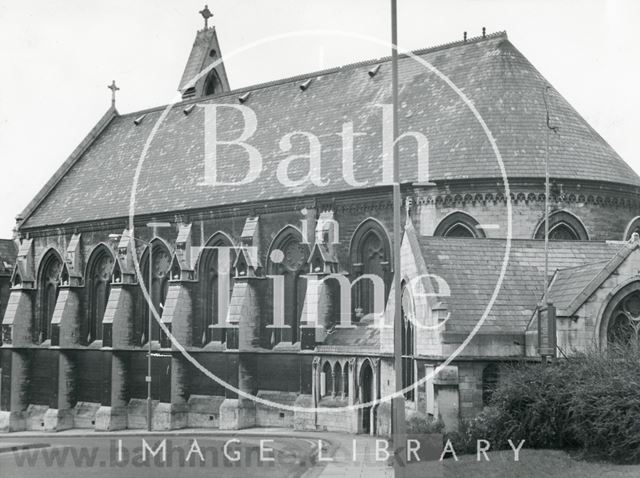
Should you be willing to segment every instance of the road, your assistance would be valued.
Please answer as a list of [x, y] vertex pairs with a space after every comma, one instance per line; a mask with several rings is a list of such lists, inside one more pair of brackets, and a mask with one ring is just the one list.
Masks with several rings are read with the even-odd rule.
[[[317, 440], [282, 436], [210, 435], [150, 435], [76, 436], [16, 436], [12, 434], [0, 439], [0, 448], [5, 448], [0, 454], [0, 478], [56, 477], [75, 478], [104, 477], [142, 478], [208, 477], [224, 478], [231, 477], [246, 478], [256, 476], [263, 478], [278, 477], [299, 477], [313, 466], [313, 457], [317, 450]], [[6, 448], [15, 444], [23, 447], [27, 445], [35, 448], [8, 452]]]

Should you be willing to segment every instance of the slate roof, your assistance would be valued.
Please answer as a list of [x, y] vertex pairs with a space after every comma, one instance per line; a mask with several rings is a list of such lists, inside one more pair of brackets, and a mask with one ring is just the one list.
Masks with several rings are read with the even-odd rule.
[[561, 270], [556, 272], [551, 282], [548, 293], [548, 298], [556, 307], [558, 316], [572, 316], [580, 307], [627, 258], [632, 252], [640, 247], [640, 240], [636, 239], [621, 246], [614, 256], [607, 261]]
[[[469, 333], [483, 314], [497, 283], [505, 252], [506, 244], [505, 239], [468, 239], [419, 236], [418, 240], [428, 271], [445, 279], [451, 290], [451, 297], [445, 298], [451, 317], [446, 324], [446, 332]], [[544, 258], [544, 241], [528, 240], [513, 240], [507, 268], [502, 286], [492, 309], [478, 333], [524, 333], [543, 292]], [[573, 278], [581, 271], [591, 275], [579, 280], [592, 279], [602, 268], [605, 262], [610, 260], [625, 246], [618, 243], [587, 241], [550, 241], [549, 246], [549, 270], [551, 275], [555, 270], [580, 266], [581, 270], [576, 269]]]
[[[368, 134], [355, 139], [354, 177], [370, 186], [381, 181], [382, 112], [375, 104], [390, 103], [390, 61], [384, 58], [260, 85], [197, 100], [198, 104], [238, 104], [238, 97], [246, 91], [253, 92], [244, 105], [252, 108], [258, 119], [257, 132], [247, 141], [262, 154], [263, 170], [257, 181], [241, 186], [204, 186], [204, 108], [197, 107], [185, 116], [184, 107], [197, 101], [177, 103], [171, 110], [151, 143], [142, 168], [137, 194], [136, 214], [152, 214], [354, 189], [342, 177], [342, 123], [353, 121], [354, 131]], [[545, 111], [542, 93], [546, 80], [511, 43], [505, 32], [415, 52], [448, 76], [472, 101], [496, 139], [509, 177], [544, 177], [546, 134]], [[114, 117], [66, 173], [42, 193], [43, 200], [31, 205], [23, 214], [27, 218], [22, 227], [30, 228], [127, 216], [134, 173], [142, 148], [165, 107], [148, 110], [139, 125], [133, 122], [142, 112]], [[490, 144], [478, 122], [453, 89], [422, 65], [409, 58], [399, 59], [400, 92], [400, 131], [419, 131], [429, 139], [430, 175], [431, 180], [457, 180], [502, 177]], [[640, 178], [554, 89], [549, 92], [553, 123], [560, 126], [560, 132], [552, 137], [550, 168], [551, 177], [605, 181], [640, 186]], [[280, 184], [276, 177], [277, 164], [290, 155], [308, 152], [307, 141], [296, 137], [291, 152], [280, 152], [279, 140], [294, 130], [314, 133], [322, 143], [322, 177], [331, 181], [327, 186], [305, 185], [291, 189]], [[247, 164], [245, 151], [239, 147], [220, 147], [218, 175], [221, 182], [243, 179]], [[244, 126], [240, 112], [225, 107], [218, 112], [218, 139], [236, 139]], [[417, 179], [415, 140], [409, 139], [401, 141], [401, 178], [404, 183]], [[308, 171], [292, 165], [290, 177], [298, 179]], [[298, 86], [308, 78], [314, 79], [304, 92]], [[372, 78], [367, 73], [378, 63], [382, 66]]]
[[8, 263], [14, 265], [16, 261], [17, 253], [17, 248], [15, 243], [13, 240], [5, 239], [0, 239], [0, 260]]
[[10, 240], [0, 239], [0, 273], [4, 275], [11, 273], [16, 262], [17, 252], [17, 247], [14, 241]]
[[548, 300], [555, 305], [557, 310], [563, 310], [568, 307], [579, 293], [583, 291], [605, 266], [609, 261], [605, 261], [564, 269], [557, 271], [550, 286], [548, 296]]

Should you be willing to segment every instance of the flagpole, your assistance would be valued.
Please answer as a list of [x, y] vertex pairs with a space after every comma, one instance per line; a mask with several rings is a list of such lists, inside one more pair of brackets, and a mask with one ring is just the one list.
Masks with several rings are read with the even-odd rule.
[[[394, 142], [392, 150], [393, 174], [393, 254], [394, 280], [394, 371], [396, 392], [402, 390], [402, 348], [401, 339], [402, 335], [401, 304], [402, 293], [401, 288], [401, 212], [402, 202], [399, 179], [399, 161], [396, 141], [399, 136], [398, 113], [398, 62], [397, 39], [397, 0], [391, 0], [391, 19], [392, 57], [392, 92], [393, 114], [393, 138]], [[392, 434], [394, 446], [394, 477], [404, 476], [403, 459], [401, 452], [403, 448], [401, 441], [406, 434], [406, 429], [404, 403], [404, 396], [400, 395], [392, 400]]]

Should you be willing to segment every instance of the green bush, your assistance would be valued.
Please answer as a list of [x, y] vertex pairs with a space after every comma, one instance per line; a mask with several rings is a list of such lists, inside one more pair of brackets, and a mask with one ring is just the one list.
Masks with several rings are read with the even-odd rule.
[[457, 451], [475, 452], [477, 438], [489, 440], [493, 448], [508, 448], [508, 438], [515, 442], [526, 439], [525, 447], [534, 448], [579, 449], [588, 457], [623, 463], [640, 463], [640, 355], [636, 349], [611, 349], [606, 353], [595, 351], [576, 355], [547, 366], [536, 364], [521, 364], [504, 369], [499, 383], [492, 397], [491, 406], [486, 408], [473, 420], [461, 424], [459, 431], [448, 435]]
[[442, 433], [444, 429], [444, 423], [440, 418], [436, 419], [434, 417], [422, 412], [412, 412], [407, 416], [406, 425], [407, 433], [414, 434], [423, 434]]

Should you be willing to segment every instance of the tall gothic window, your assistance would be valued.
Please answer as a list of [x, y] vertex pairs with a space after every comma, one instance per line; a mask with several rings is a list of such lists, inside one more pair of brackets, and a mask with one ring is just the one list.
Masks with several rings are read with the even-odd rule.
[[[588, 234], [583, 224], [578, 217], [566, 211], [556, 211], [549, 216], [549, 240], [589, 240]], [[544, 218], [537, 228], [534, 237], [537, 239], [544, 239], [545, 229]]]
[[234, 258], [233, 251], [218, 248], [232, 247], [232, 243], [224, 233], [216, 233], [207, 242], [201, 253], [199, 268], [201, 307], [193, 322], [193, 344], [203, 346], [213, 340], [212, 325], [223, 324], [227, 317], [221, 316], [221, 305], [228, 304], [231, 297], [233, 282], [232, 266]]
[[[401, 310], [402, 330], [401, 340], [402, 346], [401, 350], [402, 358], [402, 381], [403, 379], [402, 388], [404, 389], [412, 386], [415, 382], [415, 343], [414, 310], [413, 301], [408, 289], [403, 286], [402, 297], [402, 306]], [[411, 389], [404, 394], [408, 400], [415, 401], [415, 390]]]
[[[272, 244], [269, 256], [269, 265], [268, 270], [270, 275], [279, 275], [284, 277], [284, 301], [283, 305], [285, 324], [291, 326], [292, 343], [299, 341], [299, 329], [306, 291], [306, 280], [304, 275], [308, 270], [309, 246], [302, 242], [302, 234], [292, 226], [288, 226], [278, 234]], [[281, 256], [281, 262], [274, 262], [274, 257]], [[274, 250], [280, 250], [283, 254], [273, 254]], [[275, 310], [272, 306], [269, 310]]]
[[467, 238], [472, 238], [485, 237], [485, 233], [476, 220], [471, 216], [461, 211], [457, 211], [450, 214], [440, 221], [434, 232], [434, 236], [454, 237]]
[[[145, 250], [141, 263], [142, 280], [150, 295], [152, 303], [160, 318], [163, 312], [165, 302], [168, 290], [169, 271], [171, 263], [171, 256], [168, 249], [162, 241], [156, 239], [151, 242], [152, 252], [152, 284], [149, 288], [149, 249]], [[134, 331], [134, 339], [137, 345], [141, 345], [145, 343], [149, 340], [148, 317], [149, 311], [148, 303], [143, 293], [139, 289], [138, 300], [138, 311], [136, 325]], [[160, 328], [154, 315], [152, 321], [151, 340], [160, 340]]]
[[[353, 281], [363, 274], [371, 274], [376, 275], [383, 279], [385, 287], [384, 294], [384, 303], [386, 303], [391, 281], [390, 266], [391, 254], [388, 236], [380, 223], [372, 219], [368, 219], [358, 227], [351, 241], [351, 260]], [[375, 312], [375, 298], [373, 281], [367, 279], [363, 279], [358, 282], [353, 291], [352, 305], [354, 309], [354, 317], [356, 321], [368, 314]]]
[[607, 339], [608, 343], [627, 347], [632, 346], [637, 347], [640, 343], [640, 291], [635, 290], [620, 301], [611, 314], [607, 329]]
[[94, 249], [89, 259], [86, 276], [86, 290], [88, 295], [87, 300], [88, 308], [86, 329], [83, 331], [87, 344], [102, 339], [102, 323], [109, 295], [111, 278], [113, 271], [114, 263], [114, 259], [112, 254], [105, 245], [100, 245]]
[[39, 289], [39, 305], [36, 323], [34, 329], [34, 340], [39, 343], [43, 342], [51, 337], [51, 324], [58, 295], [60, 280], [60, 275], [63, 264], [61, 257], [55, 250], [52, 249], [46, 253], [41, 262], [39, 273], [38, 287]]

